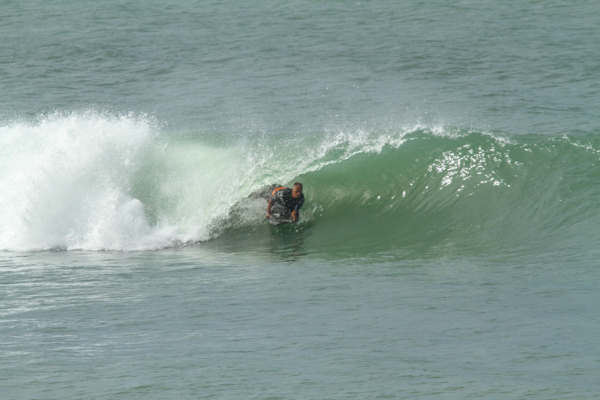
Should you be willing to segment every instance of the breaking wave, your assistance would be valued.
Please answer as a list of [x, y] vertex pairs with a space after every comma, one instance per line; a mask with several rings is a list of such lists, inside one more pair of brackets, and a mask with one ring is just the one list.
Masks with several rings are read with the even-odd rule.
[[[498, 133], [448, 127], [410, 126], [388, 131], [346, 131], [280, 135], [208, 132], [162, 133], [157, 123], [147, 116], [114, 116], [90, 112], [41, 117], [37, 122], [12, 122], [0, 127], [0, 249], [12, 251], [60, 249], [107, 250], [145, 250], [193, 244], [245, 250], [263, 246], [274, 238], [301, 237], [304, 251], [386, 252], [414, 248], [441, 248], [465, 251], [498, 248], [514, 252], [559, 246], [577, 248], [578, 243], [598, 240], [599, 157], [600, 141], [594, 136], [509, 136]], [[285, 184], [298, 180], [304, 182], [306, 202], [298, 224], [273, 229], [264, 219], [264, 200], [247, 198], [250, 193], [276, 181]]]

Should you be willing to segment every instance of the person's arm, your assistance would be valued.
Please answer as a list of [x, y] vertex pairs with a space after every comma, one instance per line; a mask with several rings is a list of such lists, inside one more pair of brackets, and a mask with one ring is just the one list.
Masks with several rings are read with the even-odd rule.
[[272, 200], [273, 199], [269, 199], [268, 203], [267, 212], [266, 219], [267, 217], [267, 219], [271, 217], [270, 210], [271, 212]]
[[291, 215], [292, 219], [293, 222], [297, 222], [299, 218], [299, 209], [303, 206], [304, 202], [304, 199], [302, 198], [295, 208]]

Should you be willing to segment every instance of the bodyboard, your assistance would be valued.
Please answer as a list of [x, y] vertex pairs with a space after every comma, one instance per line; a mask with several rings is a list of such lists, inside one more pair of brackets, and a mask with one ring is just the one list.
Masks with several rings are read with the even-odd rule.
[[293, 220], [288, 218], [287, 219], [283, 219], [273, 216], [267, 220], [274, 226], [293, 222]]

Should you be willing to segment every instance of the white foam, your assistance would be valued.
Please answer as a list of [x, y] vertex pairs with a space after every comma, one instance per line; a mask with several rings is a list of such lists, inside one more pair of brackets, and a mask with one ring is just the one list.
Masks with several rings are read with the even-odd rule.
[[36, 123], [15, 122], [0, 128], [0, 228], [0, 250], [22, 250], [55, 248], [76, 249], [133, 249], [157, 246], [154, 229], [147, 222], [141, 202], [128, 194], [131, 179], [139, 165], [140, 156], [152, 142], [152, 123], [147, 118], [128, 116], [107, 116], [90, 112], [77, 114], [49, 116]]

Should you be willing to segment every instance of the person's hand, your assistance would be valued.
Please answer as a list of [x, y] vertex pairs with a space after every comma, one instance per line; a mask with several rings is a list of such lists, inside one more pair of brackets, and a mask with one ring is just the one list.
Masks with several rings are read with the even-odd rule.
[[265, 218], [267, 219], [271, 218], [271, 214], [267, 214]]

